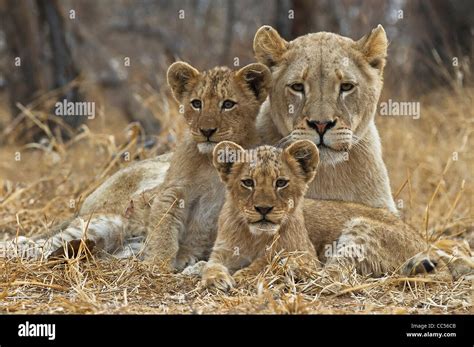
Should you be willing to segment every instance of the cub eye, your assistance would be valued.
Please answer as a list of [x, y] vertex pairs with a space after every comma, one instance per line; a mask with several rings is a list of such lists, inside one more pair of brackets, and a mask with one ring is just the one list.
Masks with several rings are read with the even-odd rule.
[[342, 92], [346, 92], [352, 90], [354, 88], [354, 84], [350, 83], [342, 83], [340, 86], [340, 91]]
[[304, 85], [301, 83], [295, 83], [290, 86], [291, 89], [297, 92], [304, 92]]
[[222, 109], [229, 109], [233, 108], [236, 104], [237, 103], [231, 100], [225, 100], [222, 105]]
[[197, 109], [201, 109], [202, 105], [202, 104], [201, 100], [195, 99], [191, 101], [191, 104], [193, 108]]
[[287, 186], [289, 181], [285, 179], [278, 179], [276, 182], [276, 187], [281, 188], [283, 188]]
[[251, 179], [245, 179], [241, 181], [244, 187], [250, 188], [254, 187], [254, 181]]

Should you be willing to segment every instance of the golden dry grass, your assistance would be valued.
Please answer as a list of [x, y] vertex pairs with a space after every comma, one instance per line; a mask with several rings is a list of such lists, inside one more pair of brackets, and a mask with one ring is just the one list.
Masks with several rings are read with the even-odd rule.
[[[119, 260], [106, 256], [99, 259], [70, 260], [64, 263], [17, 260], [0, 260], [0, 312], [7, 313], [336, 313], [468, 313], [472, 311], [473, 280], [443, 281], [433, 276], [408, 280], [395, 274], [375, 279], [350, 274], [344, 283], [335, 283], [310, 270], [306, 279], [299, 282], [285, 267], [274, 261], [262, 275], [241, 283], [230, 293], [197, 290], [197, 278], [180, 275], [163, 275], [151, 266], [132, 259]], [[421, 116], [420, 120], [377, 118], [384, 147], [384, 157], [388, 166], [396, 199], [402, 208], [403, 218], [427, 235], [427, 240], [440, 236], [466, 239], [473, 245], [472, 185], [473, 159], [470, 137], [474, 128], [472, 110], [472, 89], [458, 92], [437, 92], [421, 99]], [[0, 240], [16, 235], [32, 235], [45, 232], [73, 216], [84, 196], [114, 172], [128, 163], [122, 154], [129, 151], [131, 158], [141, 159], [153, 156], [165, 149], [169, 130], [179, 135], [182, 130], [181, 123], [169, 120], [178, 116], [173, 108], [166, 113], [168, 118], [158, 146], [150, 150], [143, 149], [137, 137], [139, 130], [136, 125], [129, 126], [126, 132], [112, 131], [114, 135], [105, 134], [110, 128], [91, 131], [87, 129], [66, 145], [51, 137], [45, 144], [20, 146], [14, 143], [0, 147]], [[27, 118], [37, 117], [40, 123], [42, 114], [33, 112]], [[19, 151], [22, 159], [15, 162], [15, 153]]]

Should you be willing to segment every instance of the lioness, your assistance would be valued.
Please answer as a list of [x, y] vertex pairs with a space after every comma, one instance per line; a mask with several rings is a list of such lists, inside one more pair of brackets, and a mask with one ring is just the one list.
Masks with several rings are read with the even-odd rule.
[[396, 213], [386, 167], [382, 158], [381, 143], [374, 121], [377, 105], [383, 84], [383, 71], [386, 59], [388, 42], [384, 29], [380, 25], [358, 41], [335, 34], [324, 32], [308, 34], [287, 42], [271, 26], [263, 26], [256, 33], [253, 44], [256, 60], [271, 68], [273, 81], [269, 98], [262, 106], [257, 122], [260, 135], [264, 140], [264, 144], [276, 144], [284, 138], [284, 143], [302, 139], [312, 140], [319, 147], [321, 162], [318, 174], [309, 187], [306, 197], [319, 199], [351, 201], [374, 207], [384, 207]]
[[248, 149], [258, 144], [255, 122], [261, 103], [267, 98], [271, 77], [269, 69], [264, 65], [258, 63], [247, 65], [236, 72], [221, 66], [202, 73], [183, 61], [170, 65], [167, 74], [168, 83], [177, 101], [183, 106], [185, 119], [189, 127], [189, 133], [177, 146], [164, 179], [159, 175], [166, 171], [165, 163], [159, 159], [146, 160], [121, 170], [110, 178], [85, 200], [78, 217], [63, 231], [48, 239], [43, 238], [30, 240], [23, 238], [11, 244], [12, 249], [20, 244], [25, 247], [31, 242], [38, 252], [29, 256], [49, 255], [53, 251], [55, 256], [61, 254], [64, 242], [85, 238], [96, 247], [111, 253], [120, 251], [119, 257], [126, 257], [138, 252], [143, 245], [143, 237], [148, 235], [148, 245], [145, 251], [145, 259], [157, 262], [166, 270], [181, 269], [199, 259], [208, 258], [216, 233], [217, 219], [224, 197], [224, 187], [212, 165], [212, 150], [218, 141], [233, 140]]
[[[426, 243], [422, 236], [387, 210], [368, 207], [354, 203], [304, 199], [307, 187], [315, 175], [319, 160], [318, 149], [312, 141], [299, 140], [284, 150], [269, 146], [262, 146], [246, 152], [241, 146], [231, 142], [221, 142], [214, 150], [214, 164], [227, 188], [226, 199], [219, 217], [217, 238], [209, 260], [202, 269], [202, 282], [204, 286], [215, 286], [226, 291], [235, 284], [231, 274], [238, 270], [235, 276], [259, 272], [268, 262], [266, 250], [279, 251], [298, 251], [304, 253], [306, 262], [314, 262], [316, 256], [332, 274], [340, 275], [353, 266], [360, 274], [378, 276], [401, 269], [403, 273], [410, 274], [433, 270], [428, 268], [415, 257], [402, 266], [407, 259], [426, 249]], [[459, 256], [451, 266], [457, 269], [451, 273], [455, 276], [473, 271], [468, 260]], [[248, 159], [234, 162], [222, 160], [222, 152], [234, 153], [233, 157]], [[422, 266], [415, 269], [415, 263]]]

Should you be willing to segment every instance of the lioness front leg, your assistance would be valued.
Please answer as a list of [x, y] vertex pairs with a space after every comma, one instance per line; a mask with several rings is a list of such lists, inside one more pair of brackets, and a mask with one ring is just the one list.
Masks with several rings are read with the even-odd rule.
[[150, 231], [145, 252], [145, 260], [152, 262], [158, 265], [166, 272], [174, 270], [176, 257], [179, 249], [179, 236], [184, 230], [185, 211], [181, 204], [183, 198], [183, 194], [179, 188], [170, 187], [163, 190], [155, 199], [151, 207], [150, 220]]
[[377, 277], [395, 271], [400, 268], [404, 261], [423, 249], [424, 243], [420, 235], [402, 222], [394, 224], [389, 224], [366, 218], [354, 218], [347, 223], [345, 228], [336, 242], [334, 248], [333, 246], [326, 248], [325, 254], [327, 258], [325, 269], [331, 276], [340, 279], [346, 274], [348, 270], [355, 269], [360, 275], [371, 275]]

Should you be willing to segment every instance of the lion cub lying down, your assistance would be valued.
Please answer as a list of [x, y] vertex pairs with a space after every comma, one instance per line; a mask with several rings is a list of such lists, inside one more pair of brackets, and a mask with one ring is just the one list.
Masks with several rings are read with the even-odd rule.
[[[407, 259], [426, 249], [426, 243], [419, 234], [388, 211], [347, 202], [304, 199], [308, 185], [315, 176], [319, 160], [318, 148], [311, 141], [302, 140], [294, 143], [284, 150], [270, 146], [261, 146], [254, 150], [245, 150], [234, 142], [225, 141], [218, 144], [213, 151], [213, 162], [227, 188], [226, 199], [218, 220], [218, 234], [209, 260], [202, 270], [202, 285], [227, 290], [235, 284], [233, 277], [260, 272], [268, 263], [268, 249], [272, 252], [286, 251], [290, 252], [297, 251], [303, 254], [303, 260], [317, 265], [319, 260], [332, 275], [340, 275], [351, 266], [361, 274], [377, 276], [400, 269]], [[405, 265], [401, 271], [409, 275], [419, 271]]]
[[[234, 285], [234, 280], [230, 274], [246, 266], [245, 273], [260, 271], [266, 263], [265, 249], [270, 246], [275, 250], [300, 251], [305, 253], [307, 261], [316, 261], [316, 252], [305, 228], [303, 215], [302, 204], [308, 183], [313, 179], [319, 159], [317, 147], [310, 141], [305, 140], [296, 142], [283, 151], [272, 146], [261, 146], [254, 150], [246, 151], [237, 144], [227, 141], [219, 143], [214, 150], [214, 164], [227, 188], [226, 200], [220, 214], [218, 224], [218, 233], [211, 256], [202, 273], [202, 281], [205, 286], [213, 285], [225, 291]], [[311, 151], [303, 156], [302, 151]], [[276, 234], [280, 235], [273, 244]], [[234, 158], [237, 160], [222, 160]]]

